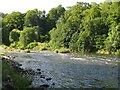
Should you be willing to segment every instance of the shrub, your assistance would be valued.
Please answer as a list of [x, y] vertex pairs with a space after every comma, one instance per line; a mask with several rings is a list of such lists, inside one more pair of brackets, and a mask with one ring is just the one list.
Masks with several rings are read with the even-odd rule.
[[3, 45], [2, 44], [3, 49], [7, 49], [8, 47], [9, 46]]
[[6, 55], [6, 53], [0, 52], [0, 56], [2, 56]]
[[14, 42], [10, 44], [10, 48], [20, 49], [24, 50], [26, 48], [22, 45], [21, 44], [20, 42]]
[[10, 42], [19, 41], [20, 33], [21, 31], [17, 29], [13, 29], [10, 33], [9, 38]]
[[37, 41], [38, 41], [39, 37], [39, 27], [37, 26], [33, 26], [35, 27], [25, 27], [21, 33], [20, 32], [20, 36], [19, 40], [21, 44], [25, 47], [32, 42]]
[[38, 43], [38, 46], [34, 47], [33, 50], [41, 50], [39, 51], [48, 50], [49, 49], [49, 45], [46, 43]]
[[27, 49], [32, 49], [38, 45], [37, 42], [33, 42], [27, 45]]
[[115, 52], [115, 56], [116, 55], [120, 56], [120, 49], [119, 49]]
[[57, 49], [54, 50], [55, 53], [59, 53], [59, 50]]
[[69, 53], [71, 51], [69, 49], [65, 48], [61, 48], [59, 51], [59, 53]]
[[26, 53], [30, 53], [30, 50], [29, 49], [25, 49], [24, 52]]

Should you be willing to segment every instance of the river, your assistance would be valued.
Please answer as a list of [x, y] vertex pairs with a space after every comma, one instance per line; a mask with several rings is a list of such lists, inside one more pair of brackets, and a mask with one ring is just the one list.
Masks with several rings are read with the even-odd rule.
[[90, 55], [83, 55], [67, 54], [55, 53], [46, 51], [40, 52], [35, 52], [33, 51], [30, 53], [8, 53], [8, 55], [12, 55], [16, 57], [15, 60], [22, 64], [21, 68], [29, 68], [35, 71], [37, 71], [37, 69], [41, 69], [41, 71], [44, 78], [45, 75], [45, 78], [50, 78], [50, 80], [45, 81], [45, 79], [41, 77], [41, 74], [34, 75], [33, 79], [32, 84], [34, 87], [38, 87], [44, 83], [46, 83], [50, 85], [50, 87], [55, 88], [118, 88], [118, 63], [120, 59], [120, 58], [116, 56]]

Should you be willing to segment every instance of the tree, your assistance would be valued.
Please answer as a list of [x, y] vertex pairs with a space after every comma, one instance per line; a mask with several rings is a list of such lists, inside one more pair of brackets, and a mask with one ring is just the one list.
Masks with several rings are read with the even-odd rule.
[[90, 36], [90, 31], [81, 31], [79, 35], [78, 42], [77, 40], [78, 51], [81, 52], [91, 52], [92, 48], [92, 44]]
[[47, 27], [48, 23], [47, 25], [47, 19], [45, 15], [45, 11], [41, 11], [37, 9], [33, 9], [35, 10], [28, 10], [26, 13], [25, 17], [24, 18], [24, 22], [26, 23], [24, 23], [26, 27], [40, 26], [38, 27], [42, 28], [42, 34], [43, 36], [47, 34], [49, 30], [48, 25]]
[[120, 49], [120, 24], [119, 24], [117, 25], [115, 26], [117, 27], [112, 27], [110, 33], [109, 31], [108, 36], [105, 41], [105, 46], [108, 51], [113, 52], [117, 51], [117, 49]]
[[39, 29], [41, 29], [37, 26], [33, 26], [35, 27], [25, 27], [23, 31], [21, 31], [20, 38], [19, 37], [21, 45], [24, 47], [25, 47], [30, 43], [36, 41], [40, 40], [39, 39]]
[[23, 15], [19, 12], [13, 12], [10, 14], [8, 14], [3, 18], [2, 23], [3, 28], [2, 31], [3, 32], [2, 35], [2, 40], [4, 44], [9, 45], [10, 44], [9, 41], [9, 34], [12, 30], [16, 28], [17, 29], [22, 30], [23, 28], [23, 23], [24, 23], [23, 19]]
[[42, 11], [40, 11], [36, 9], [32, 10], [28, 10], [26, 13], [25, 17], [24, 18], [24, 22], [26, 23], [24, 23], [26, 27], [39, 26], [40, 22], [40, 19], [42, 15]]
[[47, 15], [47, 23], [49, 23], [49, 27], [50, 31], [51, 29], [56, 27], [56, 25], [55, 27], [56, 23], [60, 16], [64, 14], [65, 9], [66, 8], [62, 7], [62, 5], [59, 5], [58, 7], [51, 9]]
[[72, 36], [71, 41], [70, 39], [69, 46], [70, 50], [74, 51], [78, 51], [78, 47], [77, 42], [79, 37], [79, 33], [77, 32], [75, 32]]
[[8, 30], [10, 31], [15, 28], [16, 28], [20, 30], [24, 29], [23, 28], [23, 26], [24, 20], [23, 22], [23, 17], [22, 13], [18, 12], [13, 12], [10, 14], [6, 15], [3, 19], [3, 25], [7, 27], [6, 28], [10, 29]]
[[[76, 3], [78, 4], [72, 7], [68, 10], [65, 11], [64, 15], [60, 15], [62, 16], [57, 20], [56, 27], [56, 29], [52, 30], [51, 37], [51, 42], [56, 44], [58, 46], [62, 47], [69, 48], [69, 43], [71, 40], [72, 35], [76, 32], [80, 32], [80, 25], [82, 21], [81, 21], [83, 16], [82, 15], [83, 10], [88, 8], [88, 4], [86, 3]], [[58, 33], [60, 34], [57, 34]]]

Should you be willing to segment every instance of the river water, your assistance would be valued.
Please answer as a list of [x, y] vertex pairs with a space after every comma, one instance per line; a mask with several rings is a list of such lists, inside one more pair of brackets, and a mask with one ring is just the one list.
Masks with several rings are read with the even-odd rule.
[[40, 74], [34, 75], [32, 84], [34, 87], [38, 87], [44, 83], [46, 83], [50, 85], [50, 87], [55, 88], [118, 88], [118, 63], [120, 59], [119, 57], [115, 56], [111, 56], [93, 55], [82, 55], [68, 54], [64, 54], [49, 52], [46, 51], [42, 52], [36, 52], [32, 51], [31, 53], [8, 53], [16, 57], [15, 60], [22, 64], [22, 68], [29, 68], [35, 70], [33, 71], [37, 71], [37, 69], [41, 69], [42, 75], [46, 77], [44, 78], [51, 78], [51, 80], [45, 81], [45, 79], [41, 78], [41, 76]]

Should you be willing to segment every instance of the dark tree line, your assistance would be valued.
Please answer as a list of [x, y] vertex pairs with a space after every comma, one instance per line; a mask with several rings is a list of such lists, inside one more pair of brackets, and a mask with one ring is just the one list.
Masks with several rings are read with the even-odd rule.
[[29, 43], [34, 42], [41, 42], [41, 43], [45, 42], [49, 42], [50, 47], [54, 49], [58, 49], [64, 47], [76, 52], [95, 52], [102, 49], [106, 50], [110, 52], [120, 52], [120, 6], [120, 2], [106, 2], [98, 4], [94, 3], [89, 4], [89, 3], [78, 2], [75, 6], [69, 7], [68, 10], [64, 10], [66, 9], [60, 5], [57, 7], [50, 10], [48, 14], [45, 13], [45, 11], [41, 11], [36, 9], [32, 10], [28, 10], [26, 13], [14, 12], [10, 13], [12, 14], [6, 14], [0, 13], [0, 17], [3, 18], [2, 21], [2, 27], [3, 35], [2, 40], [4, 44], [9, 45], [12, 43], [16, 43], [19, 47], [26, 47]]

